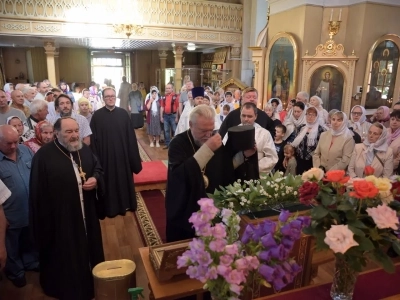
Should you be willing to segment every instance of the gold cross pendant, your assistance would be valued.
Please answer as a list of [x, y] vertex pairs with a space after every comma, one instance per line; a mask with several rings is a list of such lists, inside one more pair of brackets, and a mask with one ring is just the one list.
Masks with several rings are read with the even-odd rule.
[[86, 174], [87, 173], [83, 172], [82, 167], [79, 167], [79, 171], [80, 171], [79, 175], [83, 180], [84, 184], [86, 181], [86, 176], [85, 178]]

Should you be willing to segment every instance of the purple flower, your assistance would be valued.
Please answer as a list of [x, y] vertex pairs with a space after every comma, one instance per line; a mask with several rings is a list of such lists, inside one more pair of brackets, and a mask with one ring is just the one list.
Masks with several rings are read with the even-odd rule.
[[230, 255], [237, 255], [238, 253], [238, 245], [234, 243], [235, 244], [225, 246], [225, 252]]
[[209, 223], [206, 224], [198, 228], [196, 228], [196, 234], [199, 234], [197, 235], [205, 237], [208, 236], [212, 236], [212, 231], [211, 227]]
[[226, 273], [224, 277], [229, 284], [235, 284], [239, 285], [240, 283], [244, 282], [246, 278], [245, 277], [243, 271], [235, 269], [234, 269], [229, 272]]
[[210, 215], [211, 217], [212, 215], [211, 219], [213, 219], [219, 211], [219, 209], [214, 206], [214, 202], [212, 199], [206, 198], [201, 198], [197, 203], [199, 204], [200, 208], [201, 211]]
[[266, 220], [261, 223], [262, 225], [260, 226], [262, 226], [265, 233], [273, 233], [271, 234], [275, 233], [276, 229], [276, 223], [272, 221], [268, 220]]
[[273, 278], [274, 278], [273, 276], [275, 269], [267, 265], [263, 264], [262, 263], [259, 267], [259, 273], [265, 278], [267, 282], [272, 282]]
[[247, 225], [241, 239], [242, 243], [247, 244], [252, 238], [254, 234], [254, 231], [256, 226], [252, 224], [248, 224], [250, 225]]
[[284, 236], [281, 240], [281, 244], [287, 249], [291, 250], [293, 247], [295, 242], [296, 241], [291, 238], [286, 236]]
[[197, 252], [196, 255], [195, 259], [201, 267], [202, 266], [207, 266], [212, 263], [212, 260], [209, 252], [203, 251], [201, 252]]
[[217, 273], [220, 275], [225, 277], [227, 273], [231, 271], [232, 269], [231, 267], [222, 265], [218, 265], [217, 268]]
[[279, 291], [286, 286], [286, 285], [281, 278], [277, 278], [273, 280], [272, 284], [277, 291]]
[[205, 247], [204, 243], [201, 239], [195, 238], [193, 238], [193, 239], [189, 244], [190, 249], [196, 251], [201, 251], [205, 249]]
[[205, 283], [207, 280], [208, 267], [200, 266], [197, 269], [197, 274], [196, 279], [197, 279], [203, 283]]
[[275, 268], [275, 274], [274, 272], [275, 277], [280, 278], [284, 277], [286, 273], [282, 266], [280, 265], [276, 265]]
[[253, 240], [258, 243], [260, 241], [261, 237], [265, 235], [267, 232], [266, 233], [262, 225], [255, 225], [252, 237]]
[[261, 241], [262, 245], [266, 248], [275, 247], [277, 245], [274, 236], [270, 233], [269, 233], [265, 235], [261, 238]]
[[259, 254], [259, 258], [264, 261], [266, 262], [270, 261], [271, 257], [270, 250], [267, 251], [265, 250], [261, 251]]
[[291, 260], [290, 262], [292, 270], [292, 271], [296, 276], [300, 271], [301, 273], [302, 268], [303, 267], [299, 266], [295, 260]]
[[190, 218], [189, 217], [189, 222], [193, 224], [193, 226], [195, 229], [196, 230], [200, 227], [206, 225], [208, 222], [208, 220], [204, 220], [202, 217], [202, 214], [195, 212], [195, 214], [194, 212]]
[[258, 268], [260, 263], [257, 257], [255, 256], [246, 256], [245, 258], [248, 262], [249, 263], [249, 267], [253, 268], [251, 269], [256, 269]]
[[305, 227], [309, 227], [311, 224], [311, 218], [308, 216], [300, 216], [296, 219], [299, 220], [302, 222], [302, 226]]
[[187, 265], [190, 261], [189, 257], [184, 255], [183, 253], [183, 255], [178, 257], [177, 260], [177, 268], [179, 269], [183, 267], [186, 267]]
[[235, 263], [235, 265], [238, 271], [239, 270], [247, 270], [249, 266], [249, 262], [243, 257], [244, 258], [237, 259]]
[[188, 266], [188, 268], [186, 272], [186, 273], [189, 277], [193, 279], [193, 278], [197, 279], [197, 266]]
[[209, 279], [214, 279], [214, 280], [218, 278], [218, 275], [216, 267], [212, 266], [214, 267], [209, 268], [207, 273], [206, 276]]
[[226, 237], [226, 233], [225, 226], [219, 223], [218, 223], [213, 227], [212, 228], [212, 235], [217, 239], [221, 239]]
[[281, 261], [285, 259], [287, 255], [287, 251], [282, 244], [281, 244], [276, 247], [270, 249], [270, 251], [271, 257], [277, 259]]
[[280, 222], [284, 222], [283, 223], [287, 222], [287, 221], [290, 216], [290, 212], [287, 210], [282, 210], [278, 218]]
[[300, 221], [297, 221], [299, 223], [295, 223], [296, 221], [294, 221], [281, 227], [281, 233], [285, 236], [291, 237], [292, 239], [296, 240], [300, 239], [301, 235], [301, 223], [299, 226]]
[[231, 265], [233, 261], [233, 257], [229, 255], [222, 255], [220, 258], [220, 264], [224, 266], [228, 266], [227, 267]]
[[215, 252], [223, 252], [227, 243], [227, 241], [223, 239], [216, 239], [218, 240], [211, 241], [209, 245], [210, 250], [214, 251]]

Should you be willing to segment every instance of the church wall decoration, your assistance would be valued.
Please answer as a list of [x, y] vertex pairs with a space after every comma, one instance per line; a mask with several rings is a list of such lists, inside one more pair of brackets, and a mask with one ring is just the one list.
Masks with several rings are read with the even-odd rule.
[[398, 101], [399, 95], [400, 81], [395, 81], [400, 71], [398, 67], [400, 52], [400, 36], [389, 34], [381, 37], [376, 41], [369, 52], [367, 68], [365, 73], [364, 86], [363, 102], [366, 109], [375, 109], [381, 106], [386, 106], [391, 107]]
[[266, 64], [265, 69], [266, 78], [265, 83], [267, 87], [263, 90], [265, 95], [264, 99], [277, 98], [281, 99], [284, 105], [291, 99], [295, 97], [297, 88], [296, 85], [297, 81], [296, 78], [298, 61], [297, 60], [297, 45], [295, 39], [290, 33], [282, 32], [274, 36], [269, 44], [270, 45], [266, 53]]
[[344, 78], [342, 73], [334, 66], [327, 65], [318, 68], [314, 72], [311, 77], [310, 88], [309, 92], [310, 96], [317, 95], [322, 99], [323, 103], [323, 107], [328, 111], [332, 109], [336, 109], [341, 110], [342, 106], [343, 91], [344, 83]]

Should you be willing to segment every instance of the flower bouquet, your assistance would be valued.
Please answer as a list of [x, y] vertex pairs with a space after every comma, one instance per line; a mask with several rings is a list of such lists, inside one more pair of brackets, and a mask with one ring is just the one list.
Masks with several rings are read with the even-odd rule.
[[331, 291], [331, 298], [336, 299], [351, 299], [357, 275], [366, 265], [368, 258], [380, 264], [387, 272], [394, 272], [395, 268], [393, 262], [386, 252], [390, 247], [400, 255], [400, 242], [394, 231], [398, 229], [399, 220], [398, 215], [400, 208], [399, 202], [393, 200], [390, 180], [386, 178], [377, 178], [373, 176], [368, 176], [362, 179], [351, 180], [345, 176], [345, 172], [341, 170], [328, 171], [325, 175], [319, 168], [314, 168], [301, 175], [304, 182], [299, 191], [300, 202], [313, 205], [311, 212], [311, 225], [304, 229], [304, 233], [315, 236], [317, 250], [330, 249], [336, 254], [336, 267], [334, 280]]
[[204, 288], [210, 292], [214, 299], [241, 299], [249, 291], [255, 282], [268, 287], [273, 286], [276, 290], [280, 290], [294, 280], [295, 276], [301, 271], [301, 267], [290, 257], [290, 253], [296, 240], [300, 239], [303, 228], [310, 225], [310, 217], [289, 217], [289, 211], [282, 211], [277, 222], [265, 221], [257, 225], [248, 225], [239, 241], [239, 226], [240, 218], [233, 210], [216, 208], [212, 199], [201, 199], [197, 202], [200, 206], [200, 211], [193, 213], [189, 220], [195, 229], [197, 237], [190, 242], [189, 249], [182, 256], [178, 257], [177, 264], [178, 268], [188, 267], [186, 274], [205, 283]]
[[214, 200], [217, 207], [221, 208], [225, 207], [233, 210], [241, 214], [244, 213], [264, 210], [269, 207], [284, 203], [293, 202], [298, 202], [298, 194], [297, 190], [301, 186], [302, 182], [301, 176], [292, 176], [294, 175], [283, 176], [283, 172], [276, 172], [276, 173], [263, 176], [258, 180], [253, 180], [241, 182], [241, 180], [239, 180], [233, 184], [226, 187], [221, 187], [212, 194], [207, 195]]

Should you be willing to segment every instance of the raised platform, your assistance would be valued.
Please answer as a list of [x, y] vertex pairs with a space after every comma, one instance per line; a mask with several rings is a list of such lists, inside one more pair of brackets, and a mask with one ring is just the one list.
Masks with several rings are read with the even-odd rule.
[[148, 190], [162, 190], [166, 188], [167, 176], [167, 161], [143, 161], [142, 164], [142, 171], [138, 174], [134, 174], [133, 178], [135, 185], [135, 191], [138, 192]]

